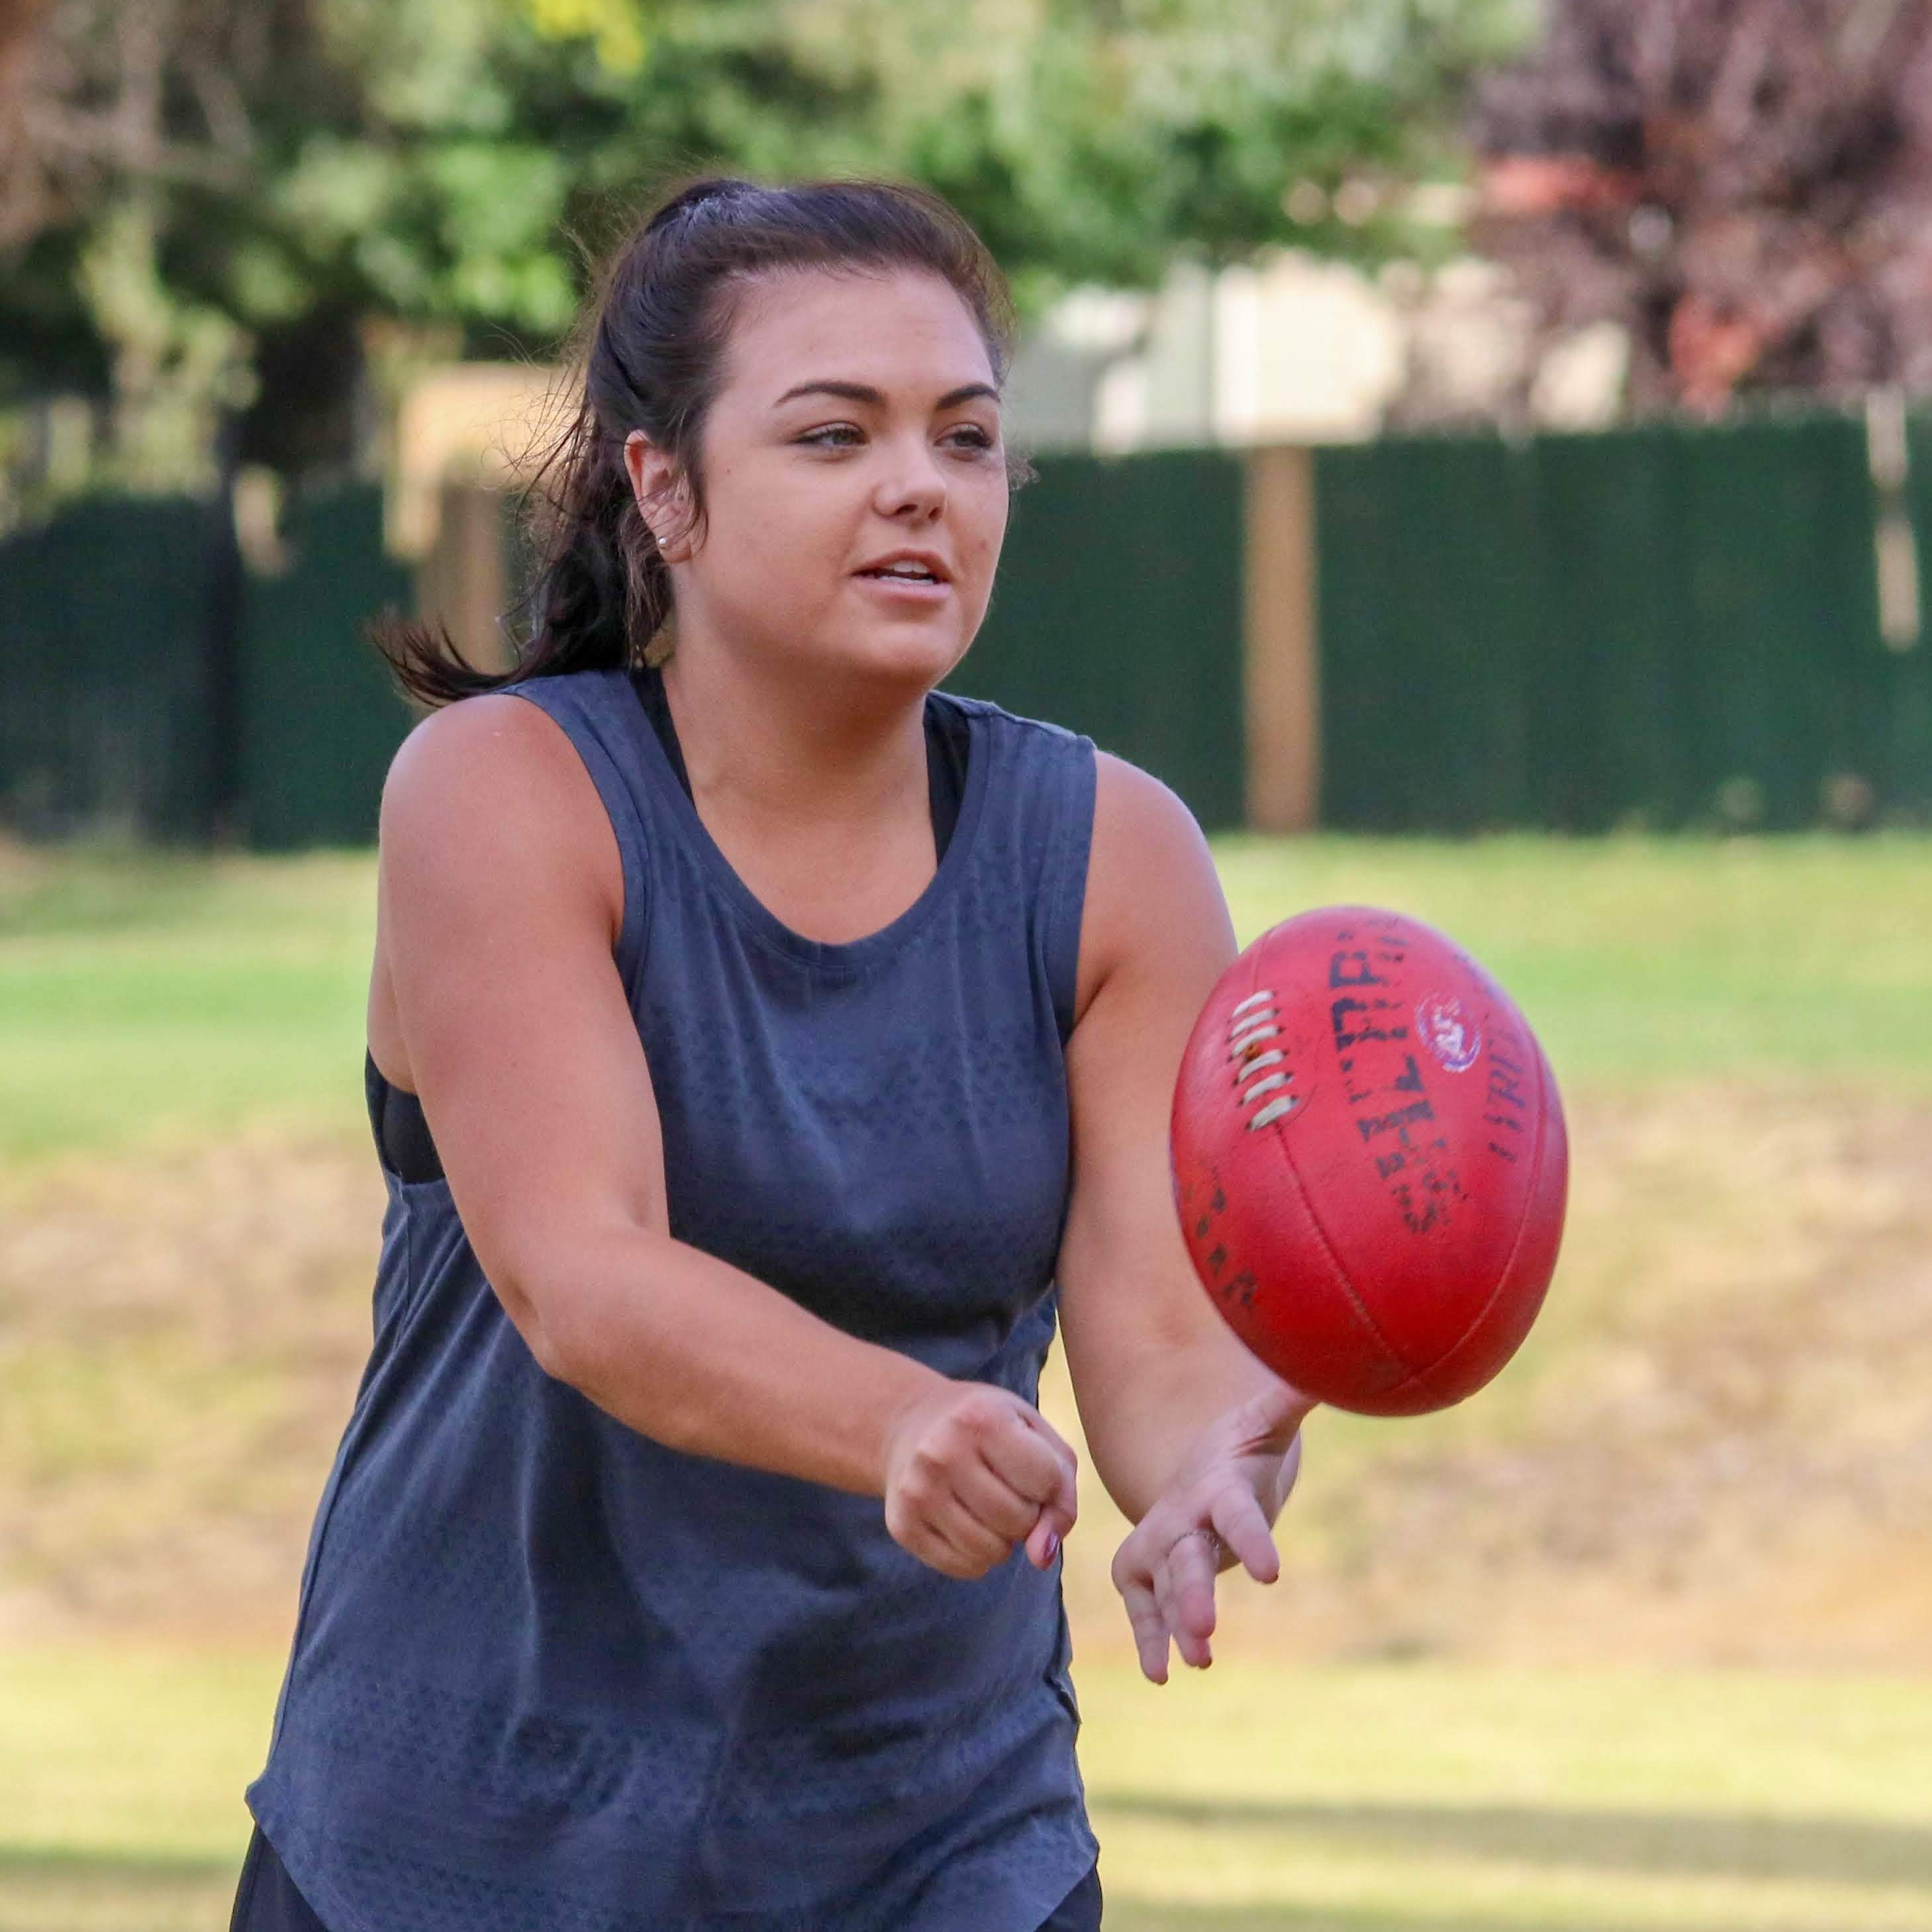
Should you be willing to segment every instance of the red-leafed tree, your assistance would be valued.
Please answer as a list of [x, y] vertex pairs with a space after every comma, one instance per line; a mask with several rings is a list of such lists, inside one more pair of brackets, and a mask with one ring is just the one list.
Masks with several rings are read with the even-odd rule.
[[1624, 325], [1633, 342], [1631, 404], [1716, 411], [1742, 391], [1792, 389], [1850, 394], [1881, 383], [1932, 391], [1932, 0], [1550, 0], [1544, 39], [1528, 60], [1484, 79], [1473, 111], [1484, 190], [1475, 238], [1484, 252], [1511, 266], [1552, 335], [1606, 319]]

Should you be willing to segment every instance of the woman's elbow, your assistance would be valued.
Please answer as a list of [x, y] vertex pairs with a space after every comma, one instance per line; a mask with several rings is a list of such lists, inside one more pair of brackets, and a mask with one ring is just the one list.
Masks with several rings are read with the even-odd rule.
[[582, 1310], [572, 1305], [582, 1299], [567, 1284], [586, 1280], [588, 1271], [578, 1259], [565, 1255], [554, 1232], [500, 1224], [470, 1232], [471, 1244], [481, 1268], [508, 1318], [547, 1376], [575, 1385], [582, 1344], [577, 1334], [582, 1324]]
[[576, 1386], [576, 1352], [572, 1343], [572, 1326], [566, 1314], [554, 1305], [554, 1299], [532, 1292], [523, 1278], [511, 1270], [500, 1269], [489, 1277], [507, 1316], [546, 1376]]

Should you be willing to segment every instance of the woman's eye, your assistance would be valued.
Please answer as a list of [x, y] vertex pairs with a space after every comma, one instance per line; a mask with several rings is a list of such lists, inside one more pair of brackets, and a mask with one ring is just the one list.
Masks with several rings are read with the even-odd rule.
[[[806, 433], [796, 439], [800, 444], [823, 448], [849, 448], [864, 442], [864, 432], [854, 424], [829, 424]], [[962, 425], [947, 434], [946, 440], [956, 446], [977, 452], [989, 451], [995, 447], [996, 438], [977, 424]]]

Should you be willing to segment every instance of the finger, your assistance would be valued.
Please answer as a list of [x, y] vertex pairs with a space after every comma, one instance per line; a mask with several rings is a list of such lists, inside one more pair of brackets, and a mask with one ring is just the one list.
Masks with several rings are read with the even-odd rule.
[[1042, 1507], [1039, 1521], [1043, 1527], [1043, 1538], [1049, 1538], [1055, 1548], [1074, 1528], [1078, 1513], [1077, 1498], [1070, 1487], [1057, 1494]]
[[1059, 1477], [1054, 1490], [1042, 1504], [1042, 1514], [1057, 1538], [1062, 1539], [1070, 1532], [1078, 1520], [1078, 1460], [1073, 1450], [1062, 1442], [1041, 1418], [1038, 1426], [1046, 1432], [1055, 1450]]
[[1012, 1552], [1012, 1540], [1002, 1538], [980, 1523], [950, 1495], [932, 1512], [928, 1518], [929, 1531], [963, 1565], [962, 1574], [976, 1579], [1006, 1561]]
[[1140, 1666], [1146, 1679], [1158, 1685], [1166, 1683], [1168, 1674], [1169, 1628], [1146, 1575], [1136, 1569], [1115, 1579], [1126, 1609], [1136, 1642]]
[[1210, 1639], [1216, 1626], [1215, 1577], [1219, 1548], [1210, 1531], [1199, 1527], [1180, 1538], [1170, 1549], [1165, 1565], [1172, 1622], [1176, 1642], [1184, 1662], [1196, 1668], [1205, 1668], [1212, 1662]]
[[1077, 1460], [1073, 1453], [1036, 1412], [1018, 1405], [1011, 1412], [1014, 1426], [996, 1432], [982, 1448], [985, 1459], [1006, 1482], [1037, 1506], [1066, 1513], [1065, 1527], [1070, 1528], [1076, 1506]]
[[[1186, 1555], [1176, 1556], [1181, 1546], [1175, 1545], [1156, 1568], [1154, 1580], [1156, 1599], [1174, 1645], [1184, 1663], [1194, 1668], [1206, 1668], [1213, 1660], [1209, 1640], [1214, 1627], [1213, 1560], [1210, 1557], [1191, 1564]], [[1199, 1546], [1201, 1538], [1187, 1539]], [[1202, 1597], [1204, 1578], [1204, 1616]]]
[[[1008, 1447], [1024, 1462], [1032, 1461], [1035, 1475], [1052, 1481], [1044, 1503], [1012, 1485], [1013, 1479], [999, 1465], [998, 1449], [990, 1448], [970, 1472], [963, 1470], [953, 1486], [978, 1519], [1015, 1541], [1024, 1539], [1028, 1562], [1042, 1572], [1050, 1568], [1077, 1516], [1077, 1499], [1064, 1495], [1058, 1486], [1060, 1473], [1055, 1467], [1042, 1468], [1036, 1459], [1044, 1451], [1051, 1454], [1051, 1444], [1041, 1444], [1024, 1425], [1024, 1412], [1014, 1412], [1022, 1425], [1009, 1436]], [[1016, 1459], [1011, 1452], [1004, 1460], [1010, 1466]], [[1018, 1480], [1027, 1480], [1023, 1468]]]
[[1244, 1488], [1231, 1487], [1213, 1498], [1209, 1516], [1214, 1532], [1252, 1577], [1263, 1583], [1274, 1583], [1280, 1574], [1280, 1558], [1265, 1514], [1252, 1493]]
[[1171, 1634], [1174, 1627], [1175, 1608], [1173, 1594], [1173, 1579], [1165, 1558], [1154, 1562], [1150, 1580], [1157, 1610]]
[[988, 1456], [989, 1462], [1022, 1494], [1031, 1498], [1035, 1506], [1032, 1524], [1025, 1533], [1029, 1558], [1041, 1570], [1048, 1568], [1078, 1518], [1077, 1460], [1043, 1420], [1026, 1409], [1016, 1409], [1015, 1414], [1022, 1426], [1000, 1442]]
[[1044, 1514], [1041, 1514], [1025, 1539], [1024, 1547], [1028, 1559], [1036, 1569], [1044, 1571], [1051, 1568], [1061, 1548], [1062, 1535]]
[[1077, 1456], [1071, 1447], [1036, 1407], [1030, 1405], [1024, 1405], [1018, 1412], [1030, 1432], [1043, 1439], [1054, 1450], [1070, 1471], [1077, 1467]]
[[980, 1525], [1001, 1538], [1010, 1545], [1027, 1536], [1040, 1519], [1039, 1504], [1017, 1491], [997, 1470], [983, 1460], [976, 1458], [962, 1462], [949, 1472], [949, 1485], [956, 1504]]
[[896, 1540], [921, 1563], [942, 1574], [960, 1580], [968, 1580], [978, 1573], [968, 1556], [931, 1525], [921, 1522], [906, 1535]]
[[1279, 1486], [1281, 1504], [1284, 1508], [1298, 1479], [1303, 1459], [1304, 1436], [1298, 1432], [1292, 1442], [1285, 1456]]

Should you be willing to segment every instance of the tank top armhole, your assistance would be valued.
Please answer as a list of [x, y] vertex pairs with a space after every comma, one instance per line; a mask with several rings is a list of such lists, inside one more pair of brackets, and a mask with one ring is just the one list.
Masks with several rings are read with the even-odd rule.
[[537, 679], [502, 688], [544, 710], [566, 734], [594, 784], [609, 820], [620, 859], [622, 902], [614, 958], [627, 991], [635, 993], [641, 973], [650, 903], [645, 859], [650, 847], [634, 791], [606, 745], [596, 718], [577, 693], [561, 688], [576, 680]]
[[1060, 806], [1054, 820], [1046, 890], [1046, 956], [1048, 983], [1063, 1049], [1073, 1032], [1077, 1006], [1078, 958], [1090, 854], [1096, 786], [1096, 749], [1090, 738], [1068, 734]]

